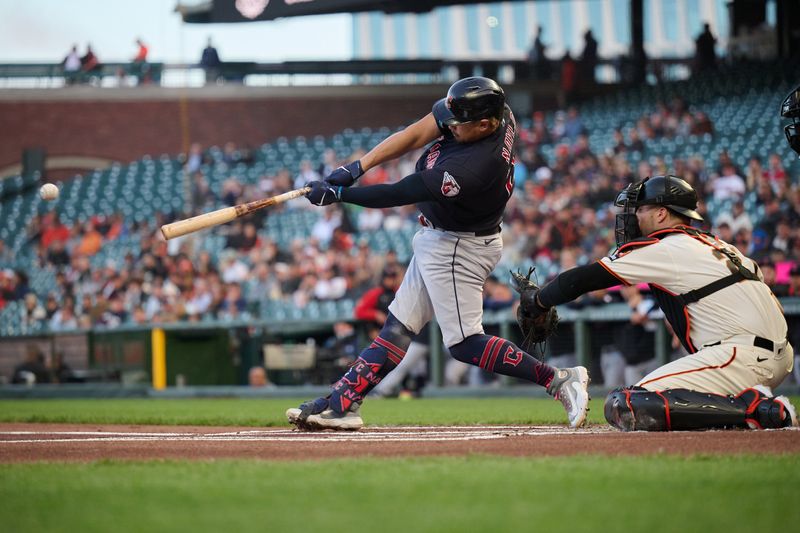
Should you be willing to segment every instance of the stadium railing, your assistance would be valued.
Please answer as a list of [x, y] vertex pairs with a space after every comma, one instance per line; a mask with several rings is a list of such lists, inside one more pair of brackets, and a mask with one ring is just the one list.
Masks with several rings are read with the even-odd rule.
[[[357, 59], [337, 61], [290, 61], [275, 63], [237, 62], [223, 62], [219, 66], [206, 69], [197, 64], [185, 64], [150, 62], [142, 64], [121, 62], [103, 63], [91, 71], [65, 72], [61, 63], [14, 63], [0, 64], [0, 87], [26, 86], [47, 87], [59, 87], [68, 82], [82, 84], [92, 82], [104, 86], [114, 86], [103, 81], [124, 75], [145, 78], [153, 84], [167, 86], [199, 86], [213, 82], [230, 82], [250, 85], [337, 84], [343, 80], [365, 82], [372, 84], [412, 84], [441, 83], [473, 75], [483, 75], [497, 78], [505, 83], [533, 81], [531, 64], [523, 59], [509, 58], [489, 60], [454, 60], [435, 58], [421, 59]], [[652, 81], [682, 80], [690, 75], [691, 58], [666, 57], [649, 60], [647, 68]], [[597, 83], [621, 83], [633, 81], [627, 78], [631, 63], [628, 58], [599, 58], [596, 69]]]
[[[242, 385], [247, 383], [247, 370], [254, 365], [264, 365], [265, 346], [307, 344], [319, 346], [333, 334], [333, 323], [350, 317], [322, 320], [247, 320], [137, 325], [124, 325], [112, 328], [98, 327], [86, 330], [60, 331], [40, 331], [20, 336], [0, 338], [0, 375], [5, 383], [10, 383], [14, 367], [23, 361], [26, 349], [34, 344], [49, 360], [59, 353], [74, 372], [78, 381], [117, 382], [123, 385], [151, 385], [158, 360], [153, 356], [158, 350], [155, 331], [164, 331], [166, 358], [165, 365], [166, 385]], [[627, 322], [631, 312], [626, 304], [619, 303], [577, 310], [564, 307], [558, 308], [562, 323], [573, 325], [575, 355], [578, 363], [590, 367], [595, 365], [601, 342], [591, 339], [610, 324]], [[443, 373], [445, 358], [438, 326], [433, 322], [429, 328], [430, 364], [430, 384], [439, 387], [445, 383]], [[499, 335], [519, 342], [519, 332], [512, 311], [505, 311], [484, 314], [484, 326], [499, 328]], [[278, 384], [309, 384], [310, 372], [282, 369], [272, 374], [279, 376]], [[655, 336], [655, 353], [659, 363], [666, 363], [670, 355], [664, 347], [668, 334], [663, 321], [659, 321]], [[787, 317], [795, 323], [800, 314], [800, 296], [780, 299]], [[368, 342], [362, 329], [362, 346]]]

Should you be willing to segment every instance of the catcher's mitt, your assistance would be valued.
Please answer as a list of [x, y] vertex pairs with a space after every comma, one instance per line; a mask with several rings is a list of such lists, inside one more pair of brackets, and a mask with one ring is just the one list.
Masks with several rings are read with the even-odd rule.
[[555, 331], [559, 320], [557, 312], [554, 307], [544, 310], [534, 302], [540, 287], [531, 278], [535, 268], [530, 268], [526, 276], [519, 272], [511, 272], [511, 282], [513, 287], [520, 295], [520, 304], [517, 310], [517, 320], [524, 337], [522, 348], [530, 352], [532, 346], [546, 341]]

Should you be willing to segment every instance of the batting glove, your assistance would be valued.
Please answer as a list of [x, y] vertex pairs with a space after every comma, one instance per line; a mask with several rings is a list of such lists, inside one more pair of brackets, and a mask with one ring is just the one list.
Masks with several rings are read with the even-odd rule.
[[311, 187], [311, 189], [305, 196], [313, 205], [324, 206], [341, 201], [341, 194], [342, 186], [338, 186], [332, 185], [324, 181], [313, 181], [306, 184], [306, 187]]
[[332, 185], [346, 187], [352, 186], [358, 178], [360, 178], [364, 173], [359, 159], [346, 165], [339, 167], [326, 177], [324, 180]]

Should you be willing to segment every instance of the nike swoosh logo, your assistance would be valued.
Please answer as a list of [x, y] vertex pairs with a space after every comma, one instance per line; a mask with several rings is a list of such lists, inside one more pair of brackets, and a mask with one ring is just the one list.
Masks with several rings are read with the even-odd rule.
[[757, 357], [756, 360], [758, 362], [762, 362], [767, 360], [769, 358], [763, 358]]
[[484, 242], [485, 245], [488, 245], [497, 239], [495, 238], [491, 238], [493, 239], [485, 239]]

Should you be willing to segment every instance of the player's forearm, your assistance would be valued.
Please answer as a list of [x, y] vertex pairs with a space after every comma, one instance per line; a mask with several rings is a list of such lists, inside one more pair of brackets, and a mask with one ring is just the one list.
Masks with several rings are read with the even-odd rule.
[[569, 302], [586, 293], [619, 285], [620, 281], [608, 272], [598, 261], [591, 264], [574, 268], [563, 272], [541, 289], [538, 294], [538, 302], [545, 307], [551, 307]]
[[433, 196], [425, 186], [422, 178], [419, 174], [415, 173], [394, 184], [347, 188], [341, 190], [341, 201], [371, 208], [380, 208], [407, 205], [434, 200]]
[[433, 115], [429, 113], [425, 117], [402, 130], [391, 135], [376, 146], [360, 159], [361, 165], [365, 172], [371, 168], [401, 156], [413, 150], [423, 147], [441, 135]]

